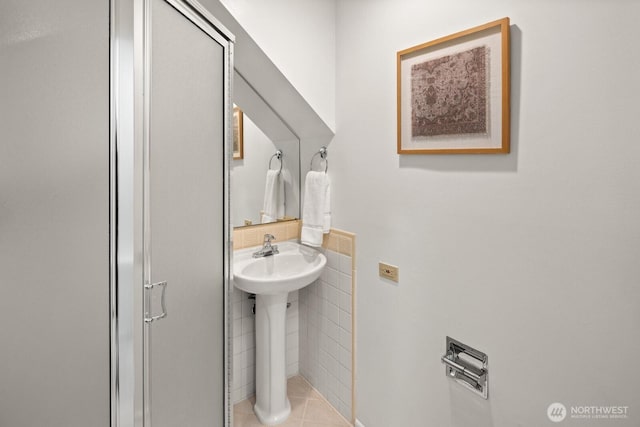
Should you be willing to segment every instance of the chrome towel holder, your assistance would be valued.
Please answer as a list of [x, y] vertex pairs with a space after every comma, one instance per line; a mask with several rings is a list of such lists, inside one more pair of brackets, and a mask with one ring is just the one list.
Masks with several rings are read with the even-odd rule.
[[279, 172], [280, 171], [281, 173], [282, 169], [282, 158], [283, 154], [282, 150], [278, 149], [277, 149], [275, 154], [270, 158], [269, 165], [268, 169], [271, 170], [271, 165], [274, 158], [276, 158], [279, 160], [280, 164]]
[[328, 169], [327, 151], [327, 147], [326, 146], [322, 146], [319, 151], [314, 154], [311, 159], [310, 164], [310, 170], [313, 170], [313, 162], [314, 158], [318, 155], [320, 155], [321, 160], [324, 160], [325, 164], [325, 173], [327, 173]]

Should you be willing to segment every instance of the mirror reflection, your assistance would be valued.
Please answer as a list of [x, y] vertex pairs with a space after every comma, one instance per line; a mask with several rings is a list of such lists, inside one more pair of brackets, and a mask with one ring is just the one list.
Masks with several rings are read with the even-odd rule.
[[[251, 116], [251, 106], [238, 106], [234, 119], [234, 159], [231, 166], [231, 217], [233, 226], [237, 227], [300, 218], [299, 178], [300, 174], [300, 152], [299, 141], [293, 134], [280, 138], [270, 138], [259, 126], [260, 119], [254, 120]], [[240, 146], [242, 155], [237, 155], [235, 150], [239, 150]]]

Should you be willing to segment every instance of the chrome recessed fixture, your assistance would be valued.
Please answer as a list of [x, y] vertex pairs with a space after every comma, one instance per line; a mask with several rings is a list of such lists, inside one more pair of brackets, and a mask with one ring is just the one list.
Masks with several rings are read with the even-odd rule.
[[440, 359], [446, 366], [446, 375], [485, 399], [488, 399], [488, 358], [486, 354], [475, 349], [452, 338], [447, 336], [446, 341], [446, 354]]

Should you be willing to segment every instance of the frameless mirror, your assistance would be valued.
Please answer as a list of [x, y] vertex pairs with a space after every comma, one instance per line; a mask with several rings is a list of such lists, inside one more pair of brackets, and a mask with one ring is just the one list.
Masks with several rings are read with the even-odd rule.
[[[234, 129], [234, 152], [234, 159], [231, 165], [231, 220], [234, 227], [300, 218], [300, 143], [296, 136], [256, 91], [236, 71], [234, 81], [234, 102], [243, 113], [234, 113]], [[277, 192], [278, 215], [268, 213], [274, 200], [269, 196], [273, 194], [271, 186], [279, 181], [283, 189]], [[267, 180], [271, 180], [268, 187]]]

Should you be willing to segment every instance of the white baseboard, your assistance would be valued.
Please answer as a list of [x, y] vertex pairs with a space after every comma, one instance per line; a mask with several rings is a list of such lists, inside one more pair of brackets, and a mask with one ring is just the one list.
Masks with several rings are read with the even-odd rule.
[[355, 427], [364, 427], [364, 426], [357, 418], [355, 422]]

